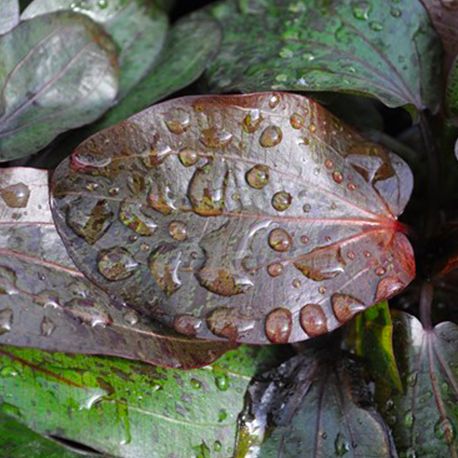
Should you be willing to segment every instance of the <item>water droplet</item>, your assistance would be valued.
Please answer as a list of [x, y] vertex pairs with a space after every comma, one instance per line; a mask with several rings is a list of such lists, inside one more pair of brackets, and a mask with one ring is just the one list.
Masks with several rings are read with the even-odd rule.
[[302, 235], [300, 238], [301, 243], [305, 245], [309, 243], [309, 237], [305, 235]]
[[278, 211], [284, 211], [289, 208], [292, 202], [292, 195], [285, 191], [281, 191], [276, 193], [275, 193], [272, 199], [272, 206]]
[[71, 167], [73, 171], [80, 172], [89, 172], [98, 169], [107, 167], [112, 163], [112, 158], [100, 155], [93, 152], [82, 150], [77, 150], [71, 157]]
[[165, 118], [165, 122], [167, 127], [169, 131], [177, 135], [179, 135], [183, 133], [189, 128], [191, 119], [189, 114], [182, 108], [178, 108], [166, 114]]
[[182, 241], [186, 240], [187, 236], [187, 228], [185, 223], [180, 221], [173, 221], [169, 224], [168, 229], [169, 233], [172, 238], [178, 241]]
[[353, 4], [353, 14], [356, 19], [361, 20], [366, 20], [368, 19], [371, 8], [370, 4], [368, 2], [364, 1], [358, 1]]
[[244, 131], [248, 133], [254, 133], [260, 126], [263, 120], [264, 119], [259, 110], [253, 110], [248, 114], [244, 117], [242, 125]]
[[410, 447], [404, 452], [404, 457], [407, 458], [417, 458], [417, 454], [414, 448]]
[[335, 315], [339, 322], [344, 323], [348, 321], [357, 313], [365, 309], [364, 305], [357, 299], [350, 295], [337, 293], [332, 295], [331, 300], [333, 311]]
[[144, 165], [148, 168], [152, 168], [156, 167], [162, 163], [172, 152], [172, 150], [169, 145], [159, 140], [157, 140], [151, 147], [144, 150], [141, 155], [142, 161]]
[[303, 210], [306, 214], [307, 213], [311, 211], [311, 205], [309, 204], [304, 204], [303, 206]]
[[163, 244], [151, 253], [149, 260], [149, 269], [152, 276], [162, 291], [169, 296], [170, 296], [180, 288], [182, 283], [178, 275], [181, 262], [181, 252], [177, 252], [172, 245]]
[[105, 250], [103, 250], [99, 253], [97, 265], [100, 273], [107, 279], [111, 281], [117, 281], [126, 279], [130, 277], [138, 267], [138, 264], [127, 249], [120, 247], [115, 247]]
[[397, 278], [392, 276], [389, 276], [384, 278], [378, 283], [375, 296], [375, 302], [379, 302], [383, 300], [388, 299], [395, 295], [405, 287], [404, 283]]
[[415, 386], [415, 385], [417, 381], [417, 372], [413, 371], [415, 372], [410, 373], [407, 377], [406, 381], [408, 385], [412, 387]]
[[334, 166], [334, 162], [332, 160], [328, 159], [326, 159], [324, 164], [327, 169], [332, 169]]
[[271, 231], [268, 238], [268, 242], [272, 249], [279, 252], [284, 252], [289, 251], [292, 245], [292, 240], [290, 235], [285, 230], [280, 228], [276, 228]]
[[287, 309], [283, 308], [278, 308], [273, 310], [267, 315], [265, 323], [265, 330], [267, 338], [273, 343], [278, 344], [288, 343], [289, 338], [291, 333], [292, 327], [292, 316], [291, 312]]
[[133, 173], [127, 177], [127, 184], [132, 194], [136, 196], [145, 190], [145, 177], [141, 174], [137, 173]]
[[184, 148], [179, 152], [178, 157], [183, 166], [188, 167], [192, 166], [196, 164], [199, 158], [199, 154], [194, 150], [190, 148]]
[[259, 141], [260, 145], [267, 148], [276, 146], [281, 142], [282, 138], [282, 132], [279, 126], [272, 125], [265, 128], [260, 137]]
[[276, 108], [279, 105], [280, 101], [280, 97], [277, 95], [272, 95], [269, 100], [269, 107], [272, 109]]
[[400, 9], [396, 8], [392, 7], [394, 8], [391, 8], [390, 13], [393, 17], [397, 18], [401, 17], [402, 13], [402, 11]]
[[124, 201], [120, 207], [119, 214], [119, 218], [122, 223], [140, 235], [144, 236], [148, 236], [152, 235], [157, 227], [156, 223], [150, 217], [145, 214], [145, 210], [141, 204]]
[[0, 336], [7, 333], [7, 332], [11, 331], [11, 329], [13, 321], [13, 311], [9, 308], [4, 309], [0, 310]]
[[435, 436], [439, 439], [443, 440], [448, 445], [452, 444], [456, 436], [456, 431], [454, 426], [451, 420], [447, 417], [438, 420], [434, 426], [434, 430]]
[[217, 388], [221, 391], [227, 391], [229, 387], [230, 383], [227, 374], [217, 371], [215, 371], [215, 384]]
[[321, 285], [318, 289], [319, 293], [323, 295], [325, 294], [327, 290], [326, 287], [322, 286]]
[[370, 252], [368, 251], [364, 251], [364, 255], [367, 259], [368, 258], [372, 256]]
[[202, 388], [202, 382], [194, 378], [193, 377], [190, 381], [190, 382], [192, 388], [197, 390]]
[[338, 171], [334, 171], [332, 174], [333, 180], [337, 183], [339, 184], [342, 183], [343, 179], [343, 177], [342, 173]]
[[294, 262], [295, 267], [301, 271], [306, 277], [316, 281], [321, 281], [333, 278], [342, 273], [346, 264], [346, 263], [341, 254], [340, 247], [333, 245], [329, 245], [331, 246], [319, 247], [300, 257]]
[[13, 270], [9, 268], [4, 266], [0, 266], [0, 295], [11, 295], [17, 293], [16, 284], [17, 278], [16, 274]]
[[268, 274], [272, 277], [276, 277], [282, 274], [283, 270], [283, 265], [280, 263], [271, 263], [273, 264], [269, 264], [267, 268]]
[[132, 310], [128, 310], [128, 311], [124, 313], [123, 318], [125, 321], [127, 323], [132, 326], [136, 325], [137, 324], [139, 320], [138, 316], [136, 312]]
[[335, 448], [335, 452], [337, 456], [344, 456], [350, 449], [350, 445], [343, 435], [339, 432], [336, 437], [334, 444]]
[[92, 327], [100, 326], [104, 327], [111, 324], [113, 322], [112, 318], [103, 308], [103, 307], [93, 300], [87, 299], [76, 298], [64, 304], [64, 311], [70, 314], [84, 323], [88, 324]]
[[40, 326], [41, 334], [46, 337], [50, 336], [54, 331], [56, 327], [56, 326], [53, 321], [49, 318], [48, 317], [44, 317], [42, 321]]
[[404, 418], [404, 423], [407, 428], [411, 428], [412, 427], [415, 420], [415, 418], [412, 412], [410, 411], [409, 411], [405, 413]]
[[226, 146], [231, 142], [232, 138], [232, 134], [229, 132], [222, 129], [219, 129], [215, 127], [211, 127], [203, 130], [202, 134], [200, 139], [203, 144], [209, 148], [215, 149], [218, 148], [222, 148]]
[[97, 4], [100, 9], [106, 9], [108, 6], [108, 0], [98, 0]]
[[305, 123], [305, 118], [301, 115], [298, 113], [293, 113], [290, 118], [290, 122], [291, 126], [295, 129], [301, 129], [304, 127]]
[[174, 329], [178, 332], [185, 335], [191, 336], [195, 336], [202, 324], [201, 320], [191, 315], [181, 314], [183, 315], [177, 315], [174, 320], [173, 325]]
[[212, 333], [217, 336], [226, 338], [233, 342], [237, 341], [240, 335], [250, 330], [254, 327], [255, 323], [254, 321], [242, 315], [239, 309], [224, 307], [220, 307], [213, 310], [207, 317], [207, 326]]
[[30, 195], [30, 190], [28, 186], [23, 183], [17, 183], [4, 188], [0, 189], [0, 195], [8, 207], [13, 208], [26, 208]]
[[220, 409], [218, 413], [218, 422], [222, 422], [227, 419], [228, 415], [226, 410], [224, 409]]
[[214, 442], [213, 449], [215, 452], [220, 452], [222, 449], [222, 443], [219, 441], [217, 440]]
[[248, 184], [252, 187], [256, 189], [261, 189], [266, 186], [269, 180], [269, 168], [265, 165], [258, 164], [251, 168], [246, 174], [246, 179]]
[[380, 266], [376, 268], [375, 273], [378, 276], [382, 276], [386, 273], [386, 269], [381, 266]]
[[348, 190], [353, 191], [357, 189], [357, 185], [356, 185], [353, 183], [349, 183], [347, 186]]
[[369, 25], [372, 30], [378, 32], [383, 30], [383, 24], [377, 21], [371, 21]]
[[300, 323], [303, 329], [308, 335], [312, 337], [320, 335], [328, 332], [326, 315], [320, 305], [316, 304], [307, 304], [301, 309], [300, 314]]
[[295, 288], [300, 288], [301, 286], [301, 281], [299, 279], [295, 278], [292, 282], [292, 286]]

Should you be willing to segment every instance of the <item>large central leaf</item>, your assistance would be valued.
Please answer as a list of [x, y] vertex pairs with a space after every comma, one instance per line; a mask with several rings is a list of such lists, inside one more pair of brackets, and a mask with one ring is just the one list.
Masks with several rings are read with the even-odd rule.
[[283, 93], [263, 93], [249, 96], [187, 97], [162, 103], [88, 139], [53, 174], [53, 209], [56, 223], [74, 261], [90, 279], [143, 312], [175, 326], [178, 331], [197, 336], [258, 343], [300, 341], [333, 330], [365, 308], [396, 293], [412, 280], [415, 268], [411, 247], [396, 218], [405, 206], [412, 188], [412, 174], [402, 159], [359, 136], [317, 104], [304, 97]]

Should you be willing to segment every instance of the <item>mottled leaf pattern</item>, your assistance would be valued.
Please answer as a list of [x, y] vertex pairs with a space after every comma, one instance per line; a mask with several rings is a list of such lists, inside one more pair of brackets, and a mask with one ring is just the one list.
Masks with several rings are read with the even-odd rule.
[[193, 341], [174, 334], [122, 305], [111, 301], [106, 294], [87, 281], [71, 262], [53, 224], [48, 199], [48, 175], [46, 171], [16, 168], [2, 170], [0, 177], [0, 344], [43, 348], [47, 350], [94, 354], [105, 354], [146, 361], [157, 365], [187, 368], [206, 365], [218, 357], [228, 348], [203, 341]]
[[117, 60], [114, 46], [111, 40], [100, 27], [87, 17], [73, 13], [61, 12], [37, 17], [21, 23], [9, 33], [0, 37], [0, 162], [28, 155], [41, 149], [61, 132], [89, 123], [97, 118], [110, 107], [117, 94]]
[[0, 21], [0, 35], [4, 34], [8, 32], [18, 24], [19, 20], [19, 0], [2, 0], [1, 8]]
[[118, 359], [50, 354], [35, 350], [0, 347], [0, 405], [18, 420], [24, 423], [38, 433], [71, 440], [100, 451], [103, 455], [127, 458], [182, 458], [201, 457], [224, 458], [232, 456], [235, 443], [237, 416], [242, 409], [245, 391], [252, 377], [279, 363], [278, 348], [255, 348], [242, 347], [226, 355], [214, 365], [188, 371], [158, 368]]
[[313, 101], [301, 96], [284, 93], [263, 93], [245, 96], [187, 97], [164, 102], [86, 140], [53, 174], [53, 210], [57, 226], [74, 261], [90, 279], [147, 315], [155, 317], [185, 334], [255, 343], [281, 343], [299, 341], [332, 331], [363, 309], [400, 291], [414, 276], [415, 268], [411, 247], [397, 220], [412, 191], [412, 175], [406, 164], [394, 154], [360, 137]]
[[42, 14], [63, 10], [71, 10], [86, 15], [103, 26], [112, 37], [119, 48], [120, 75], [118, 100], [130, 91], [147, 72], [157, 58], [163, 46], [168, 24], [166, 15], [156, 7], [152, 0], [76, 0], [34, 0], [21, 15], [21, 19], [29, 19]]
[[206, 74], [210, 87], [217, 92], [246, 92], [266, 90], [318, 91], [348, 92], [369, 95], [377, 98], [390, 107], [407, 106], [437, 110], [440, 100], [440, 43], [430, 23], [428, 15], [419, 1], [404, 0], [389, 4], [375, 0], [364, 1], [342, 0], [323, 1], [319, 0], [263, 0], [247, 1], [241, 0], [218, 5], [211, 9], [224, 27], [222, 47], [218, 55], [212, 62]]

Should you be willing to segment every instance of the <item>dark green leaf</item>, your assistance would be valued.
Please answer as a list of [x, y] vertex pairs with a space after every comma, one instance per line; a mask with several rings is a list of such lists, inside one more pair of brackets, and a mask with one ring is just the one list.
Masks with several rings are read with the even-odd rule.
[[21, 23], [9, 33], [0, 37], [0, 161], [6, 161], [33, 153], [41, 149], [60, 133], [95, 120], [112, 104], [117, 92], [117, 69], [115, 49], [111, 40], [98, 25], [83, 15], [63, 12], [40, 16]]
[[29, 19], [42, 14], [62, 10], [72, 10], [86, 15], [103, 26], [112, 37], [119, 49], [119, 55], [120, 75], [118, 100], [132, 89], [148, 71], [157, 58], [163, 46], [168, 26], [167, 16], [155, 6], [154, 2], [150, 0], [54, 0], [34, 0], [22, 14], [21, 19]]
[[235, 458], [268, 458], [281, 457], [288, 458], [325, 458], [333, 456], [387, 458], [397, 456], [388, 427], [372, 405], [368, 387], [364, 383], [362, 368], [344, 354], [327, 349], [327, 354], [309, 352], [291, 359], [278, 368], [256, 379], [249, 388], [244, 412], [240, 418], [237, 446]]
[[[228, 348], [214, 343], [185, 339], [138, 315], [123, 305], [110, 300], [108, 296], [85, 279], [72, 263], [53, 224], [48, 197], [48, 176], [46, 171], [16, 168], [12, 169], [2, 169], [0, 175], [0, 343], [76, 353], [103, 354], [115, 355], [131, 359], [138, 359], [158, 365], [187, 368], [205, 365], [215, 360]], [[87, 216], [81, 215], [82, 222], [87, 221]]]
[[446, 102], [448, 111], [450, 115], [458, 120], [458, 54], [456, 58], [452, 63], [448, 77], [447, 83], [446, 96]]
[[441, 46], [427, 13], [419, 1], [402, 1], [388, 5], [378, 0], [357, 1], [351, 0], [257, 0], [248, 2], [240, 0], [238, 9], [234, 2], [213, 8], [215, 16], [219, 18], [224, 28], [223, 40], [220, 52], [212, 62], [206, 74], [210, 87], [217, 92], [276, 90], [352, 92], [376, 97], [390, 107], [408, 106], [436, 111], [440, 101]]
[[8, 32], [18, 24], [19, 20], [19, 4], [18, 0], [2, 0], [0, 12], [0, 35], [4, 34]]
[[244, 393], [252, 377], [278, 361], [279, 349], [242, 347], [225, 355], [216, 365], [189, 371], [162, 369], [123, 360], [80, 356], [71, 357], [60, 354], [49, 354], [35, 350], [7, 348], [0, 349], [0, 399], [9, 404], [8, 412], [38, 433], [62, 437], [85, 445], [105, 453], [126, 458], [161, 458], [168, 457], [187, 458], [207, 456], [199, 454], [209, 449], [212, 458], [226, 458], [232, 455], [235, 439], [237, 417], [243, 406]]
[[458, 457], [458, 446], [456, 435], [458, 424], [458, 355], [457, 351], [458, 339], [458, 326], [450, 322], [441, 323], [431, 330], [426, 330], [416, 318], [405, 313], [398, 312], [394, 317], [394, 345], [404, 387], [404, 393], [393, 392], [385, 397], [380, 406], [386, 419], [393, 431], [395, 441], [401, 456], [411, 457], [413, 456], [429, 458]]

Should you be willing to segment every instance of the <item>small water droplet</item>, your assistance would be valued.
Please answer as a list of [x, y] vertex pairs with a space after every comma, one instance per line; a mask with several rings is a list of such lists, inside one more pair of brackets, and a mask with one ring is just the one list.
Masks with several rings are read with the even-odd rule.
[[82, 150], [77, 150], [71, 157], [71, 167], [73, 171], [80, 172], [89, 172], [93, 170], [107, 167], [111, 164], [112, 158], [93, 153], [93, 152]]
[[246, 174], [246, 179], [248, 184], [252, 187], [256, 189], [261, 189], [266, 186], [269, 180], [269, 169], [266, 165], [258, 164], [251, 168]]
[[292, 240], [290, 235], [285, 230], [280, 228], [276, 228], [271, 231], [268, 238], [268, 242], [272, 249], [279, 252], [284, 252], [289, 251], [292, 245]]
[[190, 381], [191, 387], [194, 389], [198, 390], [202, 388], [202, 382], [194, 378], [193, 377]]
[[170, 296], [180, 288], [182, 283], [178, 275], [181, 262], [181, 252], [177, 252], [172, 245], [163, 244], [151, 253], [149, 260], [149, 269], [152, 276], [158, 285], [164, 293]]
[[402, 11], [398, 8], [393, 8], [395, 7], [391, 8], [390, 13], [393, 17], [397, 18], [401, 17], [402, 13]]
[[332, 169], [334, 166], [334, 162], [332, 160], [328, 159], [326, 159], [324, 164], [327, 169]]
[[48, 317], [44, 317], [42, 321], [40, 326], [41, 334], [46, 337], [50, 336], [54, 331], [56, 327], [56, 326], [53, 321], [49, 318]]
[[338, 171], [334, 171], [332, 174], [333, 180], [337, 183], [339, 184], [342, 183], [343, 179], [343, 177], [342, 173]]
[[169, 131], [177, 135], [179, 135], [183, 133], [189, 128], [191, 119], [189, 113], [184, 110], [185, 109], [180, 108], [176, 108], [170, 112], [165, 115], [165, 122], [167, 127]]
[[383, 30], [383, 28], [384, 28], [382, 23], [377, 21], [371, 21], [369, 25], [372, 30], [378, 32]]
[[316, 304], [307, 304], [301, 309], [300, 314], [300, 323], [303, 329], [308, 335], [312, 337], [320, 335], [328, 332], [326, 315], [320, 305]]
[[407, 428], [411, 428], [412, 427], [415, 420], [415, 418], [412, 412], [410, 411], [409, 411], [405, 413], [404, 418], [404, 424]]
[[304, 204], [303, 206], [303, 210], [305, 213], [309, 213], [311, 210], [311, 205], [309, 204]]
[[406, 380], [408, 385], [412, 387], [416, 385], [417, 379], [417, 372], [414, 371], [408, 375]]
[[172, 150], [169, 145], [159, 140], [149, 147], [142, 152], [141, 156], [143, 164], [149, 169], [154, 168], [161, 164], [172, 152]]
[[280, 263], [270, 263], [267, 268], [268, 274], [272, 277], [276, 277], [282, 274], [283, 272], [283, 265]]
[[222, 422], [227, 419], [228, 415], [227, 411], [224, 409], [220, 409], [218, 413], [218, 422]]
[[180, 221], [173, 221], [169, 224], [168, 229], [169, 233], [172, 238], [178, 241], [182, 241], [186, 240], [187, 236], [187, 228], [185, 223]]
[[265, 330], [267, 338], [273, 343], [278, 344], [283, 344], [288, 342], [291, 333], [292, 327], [292, 316], [291, 312], [287, 309], [283, 308], [278, 308], [273, 310], [267, 315], [265, 323]]
[[296, 287], [296, 289], [301, 287], [301, 281], [299, 279], [295, 278], [294, 280], [293, 278], [292, 285], [295, 289]]
[[174, 320], [173, 325], [174, 329], [178, 332], [185, 335], [191, 336], [195, 336], [200, 328], [202, 324], [201, 320], [191, 315], [181, 314], [183, 315], [177, 315]]
[[303, 234], [300, 238], [301, 243], [305, 245], [309, 243], [310, 240], [308, 236], [304, 235]]
[[157, 227], [157, 224], [153, 220], [153, 219], [145, 214], [145, 210], [141, 204], [125, 201], [120, 205], [119, 218], [122, 223], [140, 235], [145, 236], [149, 236], [153, 234]]
[[194, 150], [190, 148], [184, 148], [179, 152], [178, 157], [183, 166], [188, 167], [192, 166], [196, 164], [199, 158], [199, 154]]
[[0, 189], [0, 195], [8, 207], [13, 208], [25, 208], [28, 203], [30, 195], [30, 190], [28, 186], [23, 183], [17, 183], [4, 188]]
[[356, 19], [361, 20], [366, 20], [368, 19], [371, 8], [370, 4], [366, 1], [358, 1], [353, 4], [353, 14]]
[[276, 95], [272, 95], [269, 100], [269, 107], [272, 109], [276, 108], [279, 104], [280, 102], [280, 98], [279, 96], [275, 94]]
[[221, 391], [227, 391], [229, 387], [230, 383], [227, 374], [221, 372], [215, 372], [215, 384], [217, 388]]
[[4, 309], [0, 310], [0, 336], [7, 333], [7, 332], [11, 331], [11, 329], [13, 321], [13, 311], [9, 308]]
[[138, 316], [136, 312], [132, 310], [128, 310], [128, 311], [124, 313], [123, 318], [129, 325], [133, 326], [137, 324], [139, 320]]
[[305, 118], [301, 115], [298, 113], [293, 113], [290, 118], [290, 122], [291, 126], [295, 129], [301, 129], [304, 127], [305, 123]]
[[260, 137], [259, 141], [260, 145], [266, 148], [274, 147], [280, 143], [282, 139], [283, 135], [279, 126], [272, 125], [265, 128]]
[[365, 309], [364, 305], [357, 299], [350, 295], [337, 293], [331, 297], [331, 302], [334, 314], [339, 322], [344, 323], [348, 321], [357, 313]]
[[349, 183], [347, 186], [348, 190], [353, 191], [357, 189], [357, 185], [356, 185], [353, 183]]
[[214, 442], [213, 449], [215, 452], [220, 452], [222, 449], [222, 443], [219, 441], [217, 440]]
[[386, 273], [386, 269], [381, 266], [380, 266], [376, 268], [375, 273], [378, 276], [382, 276]]
[[222, 129], [219, 129], [215, 127], [211, 127], [203, 130], [202, 134], [200, 139], [203, 144], [209, 148], [215, 149], [218, 148], [222, 148], [226, 146], [231, 142], [232, 138], [232, 134], [229, 132]]
[[272, 206], [278, 211], [283, 211], [287, 210], [290, 206], [292, 202], [292, 195], [285, 191], [281, 191], [276, 193], [275, 193], [272, 199]]
[[350, 445], [343, 435], [339, 432], [336, 437], [334, 445], [335, 447], [335, 452], [337, 456], [344, 456], [350, 449]]
[[99, 253], [97, 265], [100, 273], [107, 279], [111, 281], [117, 281], [126, 279], [130, 277], [138, 267], [138, 264], [127, 249], [120, 247], [115, 247], [105, 250], [103, 250]]
[[263, 120], [264, 119], [259, 110], [253, 110], [245, 116], [242, 123], [243, 130], [248, 133], [254, 133], [260, 126]]
[[64, 304], [64, 311], [69, 314], [78, 319], [83, 323], [89, 324], [92, 327], [100, 326], [104, 327], [111, 324], [113, 321], [111, 316], [96, 302], [90, 299], [86, 299], [76, 298]]

